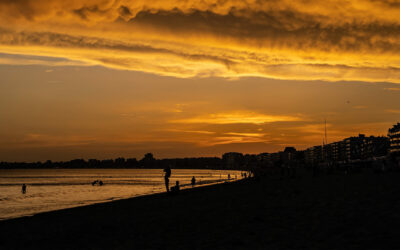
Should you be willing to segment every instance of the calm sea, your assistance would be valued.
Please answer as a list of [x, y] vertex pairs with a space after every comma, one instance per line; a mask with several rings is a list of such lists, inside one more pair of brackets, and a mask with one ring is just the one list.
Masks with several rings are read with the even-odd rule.
[[[165, 192], [163, 173], [162, 169], [148, 169], [144, 170], [138, 169], [46, 169], [24, 170], [0, 170], [0, 220], [31, 215], [42, 212], [74, 207], [132, 197], [156, 193]], [[206, 185], [213, 184], [227, 180], [229, 173], [232, 179], [241, 178], [241, 171], [211, 170], [173, 170], [170, 180], [170, 186], [174, 186], [176, 181], [180, 182], [181, 188], [191, 188], [190, 182], [192, 177], [195, 176], [197, 182], [201, 185]], [[91, 183], [96, 180], [102, 180], [104, 186], [92, 186]], [[27, 190], [25, 194], [20, 191], [23, 183], [27, 184]]]

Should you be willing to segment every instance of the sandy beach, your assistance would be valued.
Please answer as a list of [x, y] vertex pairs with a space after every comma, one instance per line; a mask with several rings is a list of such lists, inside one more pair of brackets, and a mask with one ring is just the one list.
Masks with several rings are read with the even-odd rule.
[[185, 190], [175, 195], [159, 194], [39, 214], [34, 216], [9, 220], [0, 222], [0, 249], [398, 249], [400, 242], [397, 231], [400, 225], [400, 202], [399, 198], [400, 182], [400, 173], [374, 174], [369, 170], [348, 175], [341, 173], [312, 177], [311, 171], [298, 171], [296, 178], [282, 178], [278, 175], [272, 175], [258, 180], [250, 179], [236, 182]]

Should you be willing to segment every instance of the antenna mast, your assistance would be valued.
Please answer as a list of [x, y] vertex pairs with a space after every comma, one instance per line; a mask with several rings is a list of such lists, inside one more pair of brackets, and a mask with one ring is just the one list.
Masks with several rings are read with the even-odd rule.
[[325, 145], [329, 144], [328, 143], [327, 138], [327, 126], [326, 117], [325, 120]]

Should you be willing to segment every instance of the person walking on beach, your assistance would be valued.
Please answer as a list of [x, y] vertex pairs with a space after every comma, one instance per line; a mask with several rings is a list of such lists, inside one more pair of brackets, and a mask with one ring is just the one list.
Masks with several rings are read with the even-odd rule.
[[193, 188], [196, 182], [195, 176], [193, 176], [191, 180], [191, 184]]
[[165, 184], [167, 192], [169, 192], [169, 179], [171, 175], [171, 169], [169, 166], [164, 169], [165, 174], [164, 178], [165, 180]]
[[22, 193], [25, 194], [26, 192], [26, 184], [23, 184], [22, 187]]

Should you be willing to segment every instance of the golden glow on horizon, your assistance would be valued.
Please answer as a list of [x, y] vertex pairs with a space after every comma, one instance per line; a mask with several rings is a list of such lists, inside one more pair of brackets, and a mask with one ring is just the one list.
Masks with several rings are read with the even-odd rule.
[[276, 122], [289, 121], [298, 121], [302, 120], [298, 117], [284, 116], [274, 115], [256, 114], [258, 113], [241, 111], [239, 112], [224, 113], [210, 114], [205, 116], [169, 121], [172, 123], [195, 123], [218, 124], [260, 124]]

